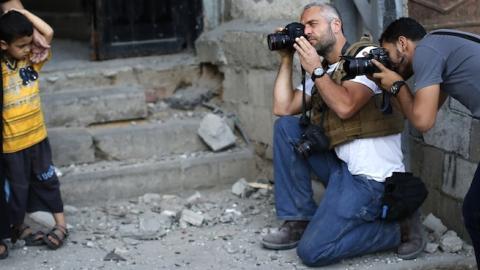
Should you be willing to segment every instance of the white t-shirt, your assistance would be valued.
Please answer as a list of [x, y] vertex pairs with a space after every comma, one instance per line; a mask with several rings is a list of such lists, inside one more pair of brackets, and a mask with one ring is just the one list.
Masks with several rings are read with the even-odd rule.
[[[403, 161], [403, 154], [401, 150], [401, 133], [387, 136], [379, 137], [358, 139], [336, 146], [335, 151], [338, 157], [347, 164], [349, 171], [354, 175], [362, 175], [377, 181], [382, 182], [394, 172], [405, 172]], [[365, 76], [356, 76], [352, 81], [365, 85], [375, 94], [381, 94], [382, 90], [372, 81]], [[310, 95], [314, 84], [310, 78], [305, 81], [306, 94]], [[332, 74], [339, 64], [337, 63], [328, 66], [327, 74]], [[367, 47], [358, 53], [357, 57], [363, 56], [363, 52], [369, 52], [373, 47]], [[299, 85], [296, 90], [303, 91], [303, 85]]]

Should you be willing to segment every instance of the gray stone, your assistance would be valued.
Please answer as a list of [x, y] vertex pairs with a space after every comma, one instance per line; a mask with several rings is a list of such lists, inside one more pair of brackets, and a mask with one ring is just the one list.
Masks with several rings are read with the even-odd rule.
[[158, 221], [158, 217], [159, 215], [149, 211], [139, 216], [139, 231], [141, 239], [154, 239], [157, 235], [157, 234], [162, 228], [162, 224]]
[[442, 236], [448, 229], [447, 228], [442, 222], [442, 221], [431, 213], [424, 219], [423, 224], [424, 226], [431, 231], [434, 232], [437, 237], [437, 238]]
[[255, 141], [261, 142], [267, 144], [273, 144], [272, 139], [274, 121], [275, 117], [272, 113], [271, 108], [261, 106], [257, 106], [246, 104], [239, 104], [238, 108], [239, 112], [239, 117], [242, 124], [245, 128], [246, 133], [249, 134], [250, 138]]
[[160, 194], [156, 193], [148, 193], [144, 195], [139, 197], [139, 202], [142, 203], [147, 204], [151, 204], [160, 202], [162, 198]]
[[448, 151], [457, 153], [465, 158], [468, 158], [469, 152], [470, 136], [469, 132], [458, 132], [461, 131], [469, 131], [471, 127], [471, 117], [467, 117], [458, 113], [454, 113], [447, 109], [447, 106], [443, 106], [438, 112], [435, 125], [431, 130], [424, 134], [425, 143], [429, 144]]
[[472, 127], [470, 133], [470, 145], [469, 152], [470, 154], [469, 159], [477, 163], [480, 161], [480, 144], [477, 142], [480, 142], [480, 120], [476, 119], [472, 119]]
[[424, 251], [431, 254], [434, 253], [438, 250], [439, 244], [435, 243], [427, 243], [427, 244], [424, 250], [426, 250]]
[[58, 166], [63, 166], [72, 164], [87, 163], [95, 162], [95, 153], [92, 136], [86, 129], [76, 128], [48, 128], [48, 135], [52, 151], [54, 163]]
[[230, 184], [241, 175], [248, 178], [253, 178], [255, 173], [255, 161], [251, 149], [238, 149], [219, 153], [210, 153], [189, 157], [180, 156], [165, 160], [137, 162], [111, 162], [66, 168], [62, 180], [61, 190], [65, 203], [77, 205], [83, 203], [135, 197], [148, 193], [163, 193], [186, 188], [193, 189], [203, 188]]
[[192, 225], [196, 226], [200, 226], [202, 225], [204, 220], [204, 216], [202, 215], [187, 209], [184, 209], [182, 212], [181, 218], [180, 220]]
[[104, 258], [103, 260], [106, 261], [112, 261], [116, 262], [125, 261], [127, 260], [118, 254], [117, 255], [113, 249], [112, 251], [107, 254]]
[[191, 110], [205, 102], [209, 101], [213, 97], [215, 93], [210, 89], [195, 86], [191, 86], [186, 88], [175, 91], [175, 94], [165, 100], [169, 104], [171, 108], [186, 110]]
[[160, 208], [164, 211], [169, 211], [169, 213], [165, 213], [165, 214], [173, 216], [177, 218], [180, 217], [180, 212], [184, 209], [186, 202], [185, 200], [175, 195], [164, 195], [161, 202], [160, 203]]
[[144, 89], [137, 86], [121, 86], [110, 88], [100, 88], [96, 89], [61, 92], [53, 94], [43, 94], [42, 99], [45, 116], [45, 121], [48, 126], [62, 126], [66, 125], [73, 126], [84, 126], [96, 123], [101, 123], [113, 121], [144, 118], [147, 114]]
[[196, 191], [195, 193], [186, 199], [187, 203], [190, 204], [194, 204], [198, 202], [202, 199], [202, 194], [201, 196], [200, 192]]
[[207, 144], [213, 151], [218, 151], [234, 145], [236, 138], [229, 126], [225, 122], [222, 118], [214, 114], [208, 114], [203, 118], [198, 130], [198, 134]]
[[154, 123], [108, 127], [91, 129], [97, 150], [101, 154], [104, 159], [111, 160], [140, 159], [154, 157], [158, 157], [170, 154], [179, 154], [189, 152], [203, 151], [208, 149], [196, 133], [199, 126], [199, 120], [195, 119], [184, 119], [180, 120], [170, 120], [164, 123]]
[[242, 197], [246, 197], [247, 191], [249, 188], [248, 182], [244, 179], [246, 178], [240, 178], [232, 187], [232, 193], [237, 196]]
[[452, 253], [460, 251], [463, 247], [463, 243], [462, 239], [459, 238], [456, 233], [452, 231], [448, 231], [440, 240], [440, 247], [443, 251]]
[[453, 159], [452, 155], [447, 155], [445, 163], [450, 165], [446, 168], [447, 175], [445, 175], [442, 187], [442, 191], [451, 196], [462, 201], [470, 187], [470, 185], [476, 170], [478, 164], [463, 159], [459, 157]]

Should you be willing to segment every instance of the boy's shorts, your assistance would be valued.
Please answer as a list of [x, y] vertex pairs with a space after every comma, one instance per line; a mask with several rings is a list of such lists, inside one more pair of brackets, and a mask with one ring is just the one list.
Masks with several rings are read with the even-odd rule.
[[26, 149], [14, 153], [4, 154], [4, 161], [6, 177], [10, 187], [9, 203], [11, 223], [14, 225], [22, 224], [26, 213], [38, 211], [47, 211], [53, 213], [59, 213], [63, 212], [63, 204], [60, 192], [60, 184], [53, 165], [51, 150], [47, 137], [45, 140]]

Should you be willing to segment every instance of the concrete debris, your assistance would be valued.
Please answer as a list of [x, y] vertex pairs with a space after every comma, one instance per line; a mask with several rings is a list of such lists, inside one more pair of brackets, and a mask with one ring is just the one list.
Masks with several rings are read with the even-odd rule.
[[244, 179], [246, 178], [240, 178], [232, 187], [232, 193], [237, 196], [244, 198], [246, 199], [249, 188], [249, 183]]
[[156, 214], [152, 212], [146, 212], [139, 217], [139, 237], [142, 239], [154, 239], [157, 237], [157, 233], [162, 229], [162, 223], [161, 225], [158, 219], [158, 214]]
[[103, 260], [106, 261], [112, 261], [116, 262], [125, 261], [127, 260], [121, 256], [117, 254], [116, 254], [115, 250], [113, 250], [107, 254], [104, 258]]
[[222, 118], [214, 114], [208, 113], [202, 120], [199, 128], [197, 133], [204, 141], [213, 151], [219, 151], [234, 145], [236, 140], [236, 138], [232, 131], [228, 125]]
[[214, 96], [214, 92], [210, 89], [199, 87], [188, 87], [186, 88], [177, 90], [174, 95], [170, 97], [165, 100], [170, 106], [171, 108], [185, 110], [191, 110], [202, 103], [210, 100]]
[[160, 194], [154, 193], [148, 193], [144, 195], [139, 197], [139, 203], [150, 204], [156, 203], [160, 202], [162, 198]]
[[194, 204], [198, 202], [202, 199], [202, 195], [197, 191], [195, 193], [186, 199], [187, 203], [191, 205], [192, 204]]
[[31, 213], [30, 212], [29, 216], [32, 220], [41, 225], [47, 228], [53, 228], [51, 227], [55, 226], [55, 221], [52, 213], [42, 211], [39, 211]]
[[183, 221], [189, 224], [196, 226], [200, 226], [202, 225], [204, 220], [204, 216], [202, 214], [196, 213], [190, 210], [186, 209], [185, 208], [182, 212], [182, 215], [180, 221]]
[[64, 213], [67, 215], [73, 215], [77, 213], [78, 212], [78, 208], [75, 207], [70, 205], [64, 205]]
[[434, 253], [438, 250], [439, 244], [435, 243], [427, 243], [427, 244], [424, 250], [426, 250], [424, 251], [431, 254]]
[[447, 231], [447, 227], [443, 224], [441, 220], [430, 213], [424, 220], [423, 223], [424, 226], [431, 231], [439, 238]]
[[463, 247], [463, 240], [458, 237], [455, 231], [449, 231], [443, 235], [440, 240], [440, 247], [443, 251], [453, 253], [460, 251]]

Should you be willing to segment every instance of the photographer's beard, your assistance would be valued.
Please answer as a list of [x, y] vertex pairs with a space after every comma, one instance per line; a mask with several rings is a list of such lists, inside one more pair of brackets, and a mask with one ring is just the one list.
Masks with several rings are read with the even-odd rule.
[[329, 27], [325, 34], [321, 36], [318, 40], [318, 43], [314, 45], [315, 49], [316, 49], [318, 54], [325, 57], [326, 56], [334, 49], [334, 46], [337, 40], [331, 28]]

